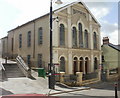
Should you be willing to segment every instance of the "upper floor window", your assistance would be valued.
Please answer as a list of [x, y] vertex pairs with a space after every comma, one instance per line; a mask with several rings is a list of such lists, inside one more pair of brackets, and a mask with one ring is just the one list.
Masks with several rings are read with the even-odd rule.
[[22, 34], [19, 34], [19, 48], [23, 47], [22, 46]]
[[95, 31], [93, 34], [93, 43], [94, 49], [97, 49], [97, 36]]
[[83, 37], [82, 28], [82, 24], [80, 23], [78, 24], [79, 36], [79, 43], [80, 47], [83, 47]]
[[38, 30], [38, 44], [42, 44], [43, 42], [43, 28], [41, 26]]
[[27, 35], [27, 46], [30, 47], [31, 45], [31, 31], [29, 31]]
[[85, 48], [88, 48], [88, 31], [86, 29], [84, 32], [84, 38], [85, 44]]
[[73, 47], [77, 47], [77, 32], [76, 27], [73, 27], [72, 30], [72, 34], [73, 42], [72, 40], [73, 46]]
[[13, 52], [13, 46], [14, 42], [13, 44], [14, 41], [12, 37], [11, 42], [12, 46], [11, 44], [11, 49]]
[[59, 32], [60, 36], [59, 34], [60, 40], [60, 46], [64, 46], [65, 44], [65, 28], [63, 24], [60, 24], [60, 30], [59, 28], [60, 32], [59, 30], [60, 34]]

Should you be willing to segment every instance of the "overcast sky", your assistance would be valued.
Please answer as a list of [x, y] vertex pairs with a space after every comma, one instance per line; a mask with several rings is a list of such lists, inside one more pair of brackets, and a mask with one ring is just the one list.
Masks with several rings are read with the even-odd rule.
[[[7, 31], [8, 31], [18, 26], [19, 25], [23, 24], [38, 17], [42, 15], [48, 11], [49, 11], [49, 4], [50, 0], [0, 0], [0, 38], [1, 38], [7, 35]], [[97, 2], [94, 0], [81, 0], [84, 2], [91, 12], [95, 17], [101, 25], [101, 38], [107, 36], [110, 38], [110, 42], [114, 44], [118, 44], [118, 0], [97, 0]], [[62, 0], [63, 2], [67, 2], [72, 1], [71, 0]], [[76, 0], [72, 0], [73, 1], [77, 1]], [[54, 1], [56, 0], [52, 0]]]

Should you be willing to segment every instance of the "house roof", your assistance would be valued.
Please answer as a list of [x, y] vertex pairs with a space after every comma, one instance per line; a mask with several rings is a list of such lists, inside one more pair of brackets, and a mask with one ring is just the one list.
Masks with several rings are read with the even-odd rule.
[[[79, 3], [83, 4], [83, 5], [91, 15], [96, 22], [97, 22], [99, 26], [101, 26], [97, 20], [94, 16], [90, 11], [86, 5], [84, 4], [86, 3], [84, 3], [80, 0], [74, 0], [76, 1], [71, 0], [68, 2], [64, 2], [61, 4], [54, 4], [53, 7], [53, 13], [55, 13], [59, 11], [63, 10], [68, 7], [73, 5]], [[49, 15], [49, 11], [48, 11], [43, 15], [42, 15], [39, 17], [27, 22], [27, 23], [20, 25], [22, 26], [17, 26], [17, 27], [9, 31], [8, 32], [8, 33], [23, 26], [32, 22], [36, 21], [36, 20], [48, 15]]]
[[5, 39], [9, 37], [7, 36], [6, 36], [0, 39]]
[[120, 44], [118, 45], [114, 45], [110, 43], [108, 45], [113, 48], [119, 51], [120, 51]]

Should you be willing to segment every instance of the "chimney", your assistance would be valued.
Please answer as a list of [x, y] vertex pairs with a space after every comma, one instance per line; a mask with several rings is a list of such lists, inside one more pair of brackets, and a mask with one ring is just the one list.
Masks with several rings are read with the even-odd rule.
[[63, 2], [60, 0], [58, 0], [54, 3], [58, 4], [62, 4]]
[[109, 38], [107, 37], [103, 37], [103, 45], [108, 44], [109, 44]]

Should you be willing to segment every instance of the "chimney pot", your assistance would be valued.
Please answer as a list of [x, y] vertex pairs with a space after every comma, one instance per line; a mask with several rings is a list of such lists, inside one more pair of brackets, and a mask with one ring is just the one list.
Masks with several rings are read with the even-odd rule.
[[109, 38], [107, 37], [103, 37], [103, 46], [105, 44], [109, 44]]

